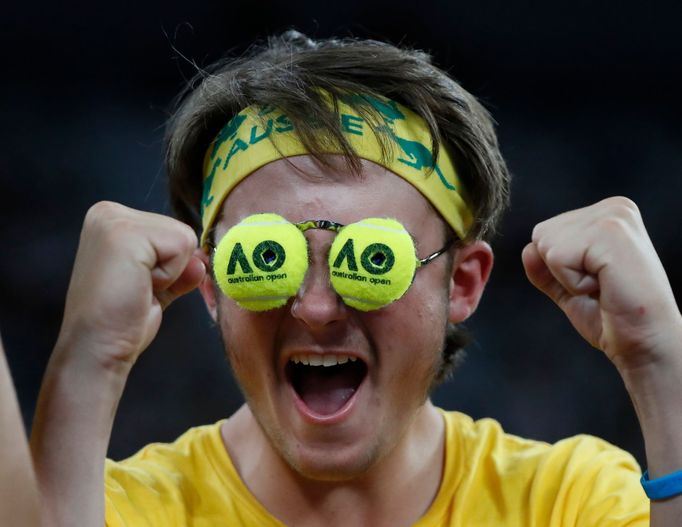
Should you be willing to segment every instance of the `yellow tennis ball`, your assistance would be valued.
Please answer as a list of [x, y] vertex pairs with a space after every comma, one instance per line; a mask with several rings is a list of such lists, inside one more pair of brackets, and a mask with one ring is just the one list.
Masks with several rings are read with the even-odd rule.
[[339, 232], [330, 249], [329, 258], [330, 280], [333, 287], [347, 305], [362, 311], [378, 309], [402, 297], [411, 284], [416, 270], [417, 260], [413, 241], [409, 234], [397, 220], [382, 218], [369, 218], [346, 226]]
[[214, 275], [220, 289], [242, 307], [254, 311], [263, 311], [283, 306], [299, 289], [303, 281], [308, 265], [307, 242], [302, 232], [295, 226], [277, 214], [267, 213], [251, 215], [229, 229], [216, 248], [213, 261]]

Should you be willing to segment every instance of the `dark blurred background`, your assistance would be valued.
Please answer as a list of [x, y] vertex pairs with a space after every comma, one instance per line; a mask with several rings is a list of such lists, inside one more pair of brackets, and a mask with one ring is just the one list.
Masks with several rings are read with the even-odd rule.
[[[162, 164], [163, 130], [172, 98], [195, 71], [190, 61], [205, 66], [228, 52], [239, 53], [256, 39], [294, 27], [313, 37], [344, 36], [372, 37], [432, 51], [436, 61], [484, 101], [497, 119], [502, 146], [515, 177], [512, 206], [494, 247], [498, 258], [486, 298], [468, 327], [477, 337], [461, 370], [435, 396], [436, 403], [480, 417], [493, 416], [510, 432], [550, 441], [575, 433], [596, 434], [631, 451], [643, 462], [643, 447], [634, 413], [619, 377], [603, 355], [582, 342], [556, 307], [526, 282], [519, 257], [535, 223], [564, 210], [584, 206], [612, 194], [624, 194], [637, 201], [679, 299], [681, 286], [682, 105], [682, 14], [678, 3], [608, 2], [545, 2], [535, 6], [510, 2], [399, 1], [289, 2], [271, 0], [231, 2], [161, 2], [64, 4], [50, 1], [2, 7], [0, 20], [0, 326], [27, 427], [30, 423], [42, 373], [58, 332], [66, 289], [84, 213], [93, 202], [105, 199], [156, 212], [170, 213]], [[197, 293], [170, 306], [158, 338], [135, 367], [118, 412], [109, 453], [115, 458], [127, 456], [148, 442], [172, 440], [190, 426], [222, 419], [241, 404], [215, 332]]]

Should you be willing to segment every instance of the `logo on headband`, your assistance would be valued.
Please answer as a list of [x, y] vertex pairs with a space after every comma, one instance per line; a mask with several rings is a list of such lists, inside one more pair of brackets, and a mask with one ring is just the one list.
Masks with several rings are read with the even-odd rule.
[[[440, 145], [438, 161], [432, 154], [433, 137], [424, 119], [406, 107], [388, 99], [361, 95], [345, 95], [337, 99], [334, 106], [341, 131], [358, 157], [382, 166], [410, 183], [425, 197], [446, 220], [457, 234], [464, 240], [473, 221], [473, 216], [465, 200], [453, 161], [445, 145]], [[276, 160], [310, 153], [300, 140], [291, 119], [278, 108], [272, 107], [249, 106], [238, 113], [224, 126], [208, 148], [204, 158], [204, 186], [201, 202], [202, 232], [201, 245], [205, 248], [210, 228], [219, 216], [223, 201], [236, 185], [256, 170]], [[326, 142], [322, 154], [345, 154], [339, 146]], [[328, 93], [324, 98], [332, 107]]]
[[345, 98], [350, 102], [367, 103], [382, 115], [386, 123], [386, 127], [383, 129], [395, 142], [409, 159], [398, 157], [398, 161], [419, 170], [434, 170], [446, 189], [456, 192], [456, 187], [446, 179], [432, 155], [431, 149], [419, 141], [411, 140], [398, 136], [395, 131], [394, 120], [405, 120], [406, 116], [400, 110], [395, 102], [391, 100], [382, 101], [376, 97], [355, 95]]
[[[211, 169], [206, 177], [201, 205], [203, 214], [204, 209], [210, 205], [214, 197], [211, 193], [214, 178], [217, 170], [226, 171], [234, 158], [252, 146], [274, 135], [288, 134], [296, 129], [286, 114], [277, 114], [277, 109], [271, 106], [260, 108], [257, 114], [259, 118], [270, 116], [265, 122], [265, 126], [250, 119], [242, 113], [235, 115], [221, 130], [213, 142], [210, 155]], [[398, 156], [395, 160], [418, 171], [427, 171], [434, 170], [445, 189], [452, 191], [457, 190], [454, 184], [447, 180], [434, 158], [430, 148], [421, 142], [400, 136], [396, 130], [395, 121], [406, 121], [407, 117], [394, 101], [385, 101], [369, 96], [352, 95], [341, 98], [346, 104], [369, 105], [382, 116], [385, 125], [376, 128], [378, 132], [386, 134], [402, 152], [402, 156]], [[339, 116], [342, 132], [351, 136], [365, 136], [365, 121], [362, 117], [350, 113], [340, 112]], [[227, 143], [230, 145], [224, 158], [216, 157], [222, 146]], [[246, 133], [240, 133], [248, 119], [250, 127]]]

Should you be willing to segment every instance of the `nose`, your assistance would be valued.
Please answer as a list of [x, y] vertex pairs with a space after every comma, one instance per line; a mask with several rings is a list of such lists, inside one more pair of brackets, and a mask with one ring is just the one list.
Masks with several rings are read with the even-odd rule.
[[326, 260], [318, 262], [311, 262], [303, 283], [293, 301], [291, 308], [292, 316], [305, 324], [311, 329], [320, 329], [331, 324], [345, 319], [348, 314], [348, 308], [330, 285], [329, 276], [329, 271]]

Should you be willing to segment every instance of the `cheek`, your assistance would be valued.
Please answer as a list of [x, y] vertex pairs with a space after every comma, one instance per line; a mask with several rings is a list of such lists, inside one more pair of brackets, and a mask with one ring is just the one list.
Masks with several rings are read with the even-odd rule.
[[437, 287], [423, 288], [413, 290], [414, 295], [406, 299], [411, 301], [407, 307], [410, 322], [409, 326], [411, 335], [406, 336], [413, 345], [413, 351], [411, 355], [416, 371], [427, 369], [430, 375], [439, 362], [443, 347], [448, 319], [449, 309], [447, 289], [439, 282]]
[[271, 312], [255, 313], [240, 308], [223, 298], [218, 304], [218, 322], [226, 353], [230, 361], [232, 368], [240, 383], [254, 377], [266, 376], [271, 377], [274, 369], [268, 366], [275, 363], [276, 330], [278, 314], [276, 309]]
[[427, 292], [425, 288], [412, 287], [401, 300], [376, 313], [375, 327], [380, 328], [380, 333], [375, 333], [376, 344], [384, 348], [383, 353], [379, 353], [379, 358], [387, 362], [388, 370], [392, 372], [392, 382], [419, 383], [430, 382], [439, 363], [444, 341], [448, 317], [447, 291], [443, 288], [431, 289]]
[[430, 280], [420, 280], [418, 276], [414, 283], [402, 300], [396, 303], [396, 307], [402, 311], [401, 318], [405, 321], [404, 326], [420, 337], [425, 343], [439, 336], [447, 323], [449, 306], [447, 287], [440, 281]]

